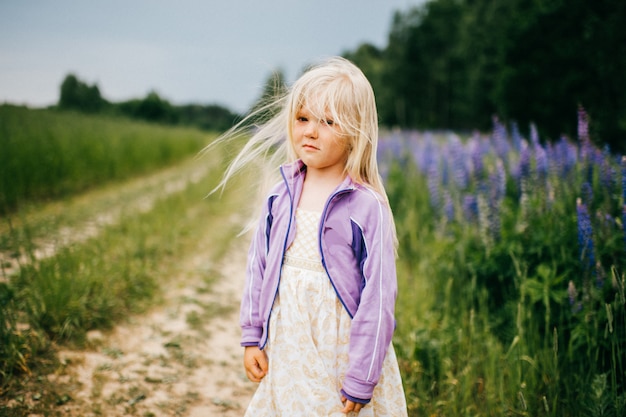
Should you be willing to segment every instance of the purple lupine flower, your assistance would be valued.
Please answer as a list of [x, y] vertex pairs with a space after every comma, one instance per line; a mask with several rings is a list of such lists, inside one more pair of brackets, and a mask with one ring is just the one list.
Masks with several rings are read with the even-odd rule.
[[593, 189], [589, 182], [584, 182], [581, 187], [582, 201], [587, 207], [591, 206], [593, 201]]
[[501, 200], [504, 198], [506, 190], [506, 174], [503, 163], [499, 158], [496, 162], [495, 172], [491, 176], [490, 180], [492, 188], [492, 195], [494, 199]]
[[529, 147], [522, 145], [522, 149], [520, 154], [519, 165], [519, 181], [528, 180], [530, 176], [531, 168], [531, 153]]
[[478, 221], [478, 201], [475, 195], [465, 195], [463, 199], [462, 208], [464, 216], [467, 221], [471, 223]]
[[512, 122], [511, 125], [511, 138], [514, 150], [517, 151], [521, 150], [521, 146], [522, 138], [518, 125], [516, 122]]
[[578, 135], [580, 147], [581, 159], [583, 164], [583, 168], [587, 170], [587, 181], [592, 182], [594, 166], [592, 162], [594, 157], [595, 149], [590, 139], [588, 126], [589, 124], [589, 118], [587, 113], [581, 105], [578, 110]]
[[499, 237], [501, 232], [501, 205], [505, 194], [506, 182], [506, 175], [503, 166], [502, 161], [498, 159], [495, 171], [489, 176], [489, 187], [490, 191], [488, 209], [489, 228], [490, 234], [496, 241]]
[[568, 174], [572, 171], [577, 162], [578, 156], [578, 151], [576, 145], [571, 142], [565, 138], [562, 138], [560, 148], [561, 146], [561, 156], [563, 164], [563, 175]]
[[468, 173], [466, 166], [466, 159], [463, 146], [460, 139], [457, 135], [450, 135], [448, 138], [448, 146], [450, 157], [449, 164], [451, 165], [450, 169], [452, 172], [452, 179], [455, 185], [461, 190], [463, 190], [467, 188], [469, 182]]
[[588, 125], [589, 127], [589, 118], [587, 113], [582, 106], [579, 106], [578, 111], [578, 139], [581, 146], [581, 156], [583, 161], [587, 161], [590, 157], [592, 152], [593, 147], [590, 139]]
[[443, 194], [444, 200], [444, 208], [443, 206], [445, 216], [447, 221], [450, 222], [454, 221], [455, 216], [455, 212], [454, 203], [449, 191], [445, 190]]
[[488, 192], [489, 188], [485, 179], [478, 182], [476, 195], [477, 199], [478, 215], [478, 228], [481, 239], [486, 247], [490, 247], [492, 244], [492, 239], [489, 228], [490, 227]]
[[472, 136], [467, 143], [467, 147], [471, 162], [469, 171], [471, 176], [474, 178], [479, 179], [482, 177], [484, 169], [484, 161], [483, 163], [484, 155], [483, 148], [481, 145], [481, 139], [478, 133], [476, 131]]
[[507, 139], [508, 135], [505, 125], [500, 122], [497, 117], [493, 116], [493, 131], [492, 138], [493, 148], [495, 152], [501, 159], [506, 160], [509, 152], [510, 147], [509, 143]]
[[548, 162], [547, 158], [546, 151], [541, 144], [539, 140], [539, 136], [538, 131], [535, 124], [531, 124], [530, 129], [531, 144], [533, 149], [535, 160], [535, 169], [537, 176], [539, 180], [543, 180], [547, 177], [548, 167]]
[[528, 205], [528, 198], [530, 175], [530, 149], [524, 141], [522, 144], [522, 148], [518, 165], [518, 176], [517, 180], [519, 189], [520, 197], [520, 205], [523, 213], [527, 213]]
[[540, 144], [536, 144], [534, 148], [535, 157], [536, 165], [536, 171], [539, 178], [543, 180], [547, 177], [548, 171], [548, 161], [546, 151]]
[[586, 206], [579, 197], [577, 200], [577, 217], [578, 235], [580, 259], [586, 271], [590, 271], [594, 269], [595, 263], [593, 239], [593, 232], [590, 217]]
[[535, 124], [531, 122], [530, 127], [530, 134], [531, 144], [535, 147], [540, 145], [538, 131]]
[[432, 164], [438, 164], [439, 156], [439, 150], [435, 143], [434, 139], [431, 133], [427, 131], [421, 138], [416, 134], [412, 135], [410, 140], [413, 156], [413, 160], [419, 171], [428, 176], [428, 173]]
[[441, 205], [440, 196], [440, 174], [437, 164], [432, 163], [428, 170], [427, 181], [429, 192], [430, 197], [431, 205], [435, 210], [439, 210]]

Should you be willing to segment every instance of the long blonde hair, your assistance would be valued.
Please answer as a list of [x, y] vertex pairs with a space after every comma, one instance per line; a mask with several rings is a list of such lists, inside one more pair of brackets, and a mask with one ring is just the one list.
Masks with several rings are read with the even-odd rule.
[[[358, 67], [346, 59], [339, 57], [332, 57], [321, 63], [310, 67], [292, 86], [286, 93], [261, 106], [203, 150], [204, 153], [217, 143], [251, 134], [243, 147], [229, 165], [216, 189], [223, 189], [231, 177], [252, 162], [266, 161], [272, 168], [282, 163], [295, 161], [297, 158], [292, 139], [292, 126], [298, 112], [305, 103], [313, 106], [310, 110], [322, 120], [329, 112], [334, 121], [340, 125], [342, 134], [346, 136], [350, 150], [345, 169], [346, 174], [354, 181], [371, 187], [387, 201], [386, 193], [378, 170], [377, 157], [378, 133], [378, 119], [373, 89], [365, 76]], [[250, 126], [250, 122], [261, 118], [265, 114], [276, 114], [266, 122], [258, 126]]]
[[[271, 99], [218, 138], [200, 153], [206, 153], [214, 146], [225, 141], [249, 136], [245, 144], [229, 164], [220, 182], [213, 191], [223, 190], [229, 180], [242, 169], [251, 164], [257, 165], [261, 170], [255, 178], [260, 182], [254, 187], [258, 190], [267, 190], [269, 184], [274, 184], [278, 179], [278, 173], [275, 167], [283, 163], [293, 162], [298, 159], [293, 145], [292, 128], [297, 114], [305, 103], [314, 116], [322, 120], [329, 114], [334, 122], [339, 124], [342, 135], [346, 137], [350, 151], [344, 171], [353, 181], [372, 188], [382, 199], [389, 211], [392, 227], [394, 246], [398, 244], [393, 216], [377, 163], [378, 129], [378, 118], [374, 93], [371, 85], [361, 70], [351, 62], [341, 57], [333, 57], [306, 70], [285, 94]], [[266, 115], [271, 115], [267, 121], [258, 125], [253, 125], [255, 121], [264, 119]], [[252, 227], [251, 222], [244, 231]]]

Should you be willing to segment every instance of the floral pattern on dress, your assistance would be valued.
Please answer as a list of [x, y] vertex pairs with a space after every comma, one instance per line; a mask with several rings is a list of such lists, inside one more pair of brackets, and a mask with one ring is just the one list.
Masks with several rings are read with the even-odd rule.
[[[282, 416], [346, 417], [341, 411], [345, 405], [341, 402], [341, 383], [347, 370], [351, 320], [341, 303], [321, 263], [318, 241], [320, 213], [298, 209], [296, 213], [296, 237], [285, 256], [278, 295], [272, 309], [269, 326], [269, 338], [265, 350], [269, 360], [268, 373], [260, 383], [247, 409], [245, 417]], [[406, 402], [394, 349], [390, 346], [384, 361], [380, 379], [374, 390], [372, 400], [357, 413], [359, 417], [401, 417], [407, 415]], [[347, 416], [357, 416], [355, 412]]]

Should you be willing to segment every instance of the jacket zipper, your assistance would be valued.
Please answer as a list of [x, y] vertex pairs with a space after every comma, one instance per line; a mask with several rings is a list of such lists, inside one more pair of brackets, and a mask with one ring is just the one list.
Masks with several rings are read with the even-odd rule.
[[330, 274], [327, 267], [324, 253], [322, 245], [322, 235], [323, 227], [325, 223], [326, 219], [326, 215], [329, 207], [335, 197], [341, 194], [347, 193], [355, 189], [352, 187], [350, 188], [345, 188], [337, 191], [331, 195], [327, 201], [323, 210], [318, 232], [318, 242], [321, 259], [322, 264], [337, 296], [346, 311], [352, 320], [353, 315], [347, 307], [336, 286], [333, 279]]

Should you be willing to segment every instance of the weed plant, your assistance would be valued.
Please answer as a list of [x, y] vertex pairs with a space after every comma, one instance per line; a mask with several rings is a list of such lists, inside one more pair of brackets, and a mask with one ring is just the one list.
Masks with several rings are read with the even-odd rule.
[[586, 115], [581, 108], [577, 143], [564, 138], [553, 144], [542, 144], [532, 126], [529, 140], [523, 138], [513, 125], [510, 132], [495, 120], [493, 132], [487, 136], [475, 135], [464, 140], [453, 134], [437, 136], [412, 132], [396, 133], [383, 140], [380, 151], [400, 239], [398, 322], [396, 341], [400, 354], [410, 411], [420, 415], [464, 416], [513, 415], [553, 416], [620, 415], [626, 414], [626, 305], [624, 295], [626, 263], [626, 159], [591, 145]]
[[0, 215], [12, 212], [22, 203], [34, 200], [38, 201], [54, 199], [70, 195], [114, 181], [122, 180], [172, 164], [198, 152], [207, 141], [206, 133], [194, 129], [165, 127], [127, 120], [40, 109], [36, 110], [8, 105], [0, 105]]

